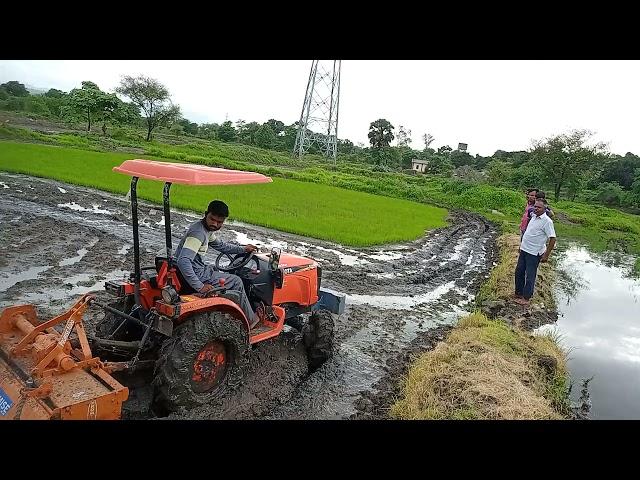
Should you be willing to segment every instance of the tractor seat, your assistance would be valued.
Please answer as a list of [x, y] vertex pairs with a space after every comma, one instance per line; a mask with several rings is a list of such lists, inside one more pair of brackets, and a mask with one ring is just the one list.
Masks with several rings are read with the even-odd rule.
[[[180, 290], [177, 294], [186, 295], [196, 293], [196, 292], [191, 286], [184, 278], [179, 268], [174, 264], [175, 269], [179, 281], [181, 286]], [[155, 256], [155, 264], [156, 272], [159, 272], [162, 266], [163, 262], [167, 262], [167, 256]]]
[[[184, 278], [178, 267], [174, 264], [176, 271], [177, 276], [181, 286], [180, 290], [177, 294], [183, 295], [187, 295], [197, 293]], [[226, 298], [234, 302], [241, 307], [241, 303], [240, 292], [233, 290], [226, 290], [225, 292], [220, 294], [219, 296]], [[155, 256], [155, 264], [156, 272], [159, 272], [162, 266], [163, 262], [167, 261], [167, 256]]]

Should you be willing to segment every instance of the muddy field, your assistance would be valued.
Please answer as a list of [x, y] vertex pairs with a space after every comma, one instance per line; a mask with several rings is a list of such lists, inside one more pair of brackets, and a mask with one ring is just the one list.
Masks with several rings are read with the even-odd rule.
[[[335, 351], [332, 359], [310, 375], [299, 332], [288, 328], [280, 337], [255, 345], [243, 384], [217, 402], [175, 415], [169, 418], [212, 419], [331, 419], [384, 417], [399, 374], [403, 372], [412, 354], [425, 350], [443, 337], [449, 325], [470, 308], [477, 288], [487, 276], [494, 259], [496, 229], [480, 217], [469, 213], [450, 213], [450, 227], [434, 231], [414, 242], [377, 248], [356, 249], [237, 222], [228, 222], [219, 234], [223, 239], [255, 244], [260, 247], [280, 247], [285, 251], [315, 258], [323, 268], [323, 286], [348, 294], [346, 313], [336, 318]], [[80, 294], [102, 289], [105, 280], [127, 278], [133, 264], [129, 203], [127, 198], [49, 180], [0, 173], [0, 309], [12, 304], [35, 303], [41, 319], [57, 315], [69, 307]], [[155, 254], [164, 246], [164, 222], [161, 207], [140, 202], [139, 211], [142, 265], [152, 265]], [[147, 418], [150, 393], [142, 380], [131, 388], [130, 399], [125, 406], [125, 418]], [[171, 218], [175, 246], [185, 228], [200, 216], [176, 211]], [[86, 320], [89, 333], [99, 318], [98, 312]], [[98, 297], [108, 301], [109, 295], [100, 291]]]

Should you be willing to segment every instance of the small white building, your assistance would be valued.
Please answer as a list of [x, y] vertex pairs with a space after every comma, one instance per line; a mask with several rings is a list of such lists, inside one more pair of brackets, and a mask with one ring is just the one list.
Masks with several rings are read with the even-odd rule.
[[412, 160], [412, 170], [416, 171], [417, 172], [423, 173], [427, 170], [428, 164], [429, 163], [427, 160], [413, 159]]

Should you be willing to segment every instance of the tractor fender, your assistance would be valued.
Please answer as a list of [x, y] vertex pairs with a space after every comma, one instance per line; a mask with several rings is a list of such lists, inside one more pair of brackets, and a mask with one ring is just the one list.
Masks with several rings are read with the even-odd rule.
[[182, 296], [182, 298], [189, 301], [180, 304], [180, 312], [177, 324], [182, 323], [195, 314], [205, 312], [216, 310], [223, 311], [230, 314], [234, 317], [238, 319], [248, 332], [250, 328], [249, 322], [240, 306], [232, 300], [219, 296], [203, 298], [192, 296]]

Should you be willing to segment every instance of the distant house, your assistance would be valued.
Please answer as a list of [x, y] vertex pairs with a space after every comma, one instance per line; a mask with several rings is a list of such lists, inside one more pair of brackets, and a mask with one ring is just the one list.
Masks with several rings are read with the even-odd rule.
[[412, 160], [412, 170], [416, 171], [417, 172], [424, 173], [427, 169], [429, 163], [427, 160], [413, 159]]

